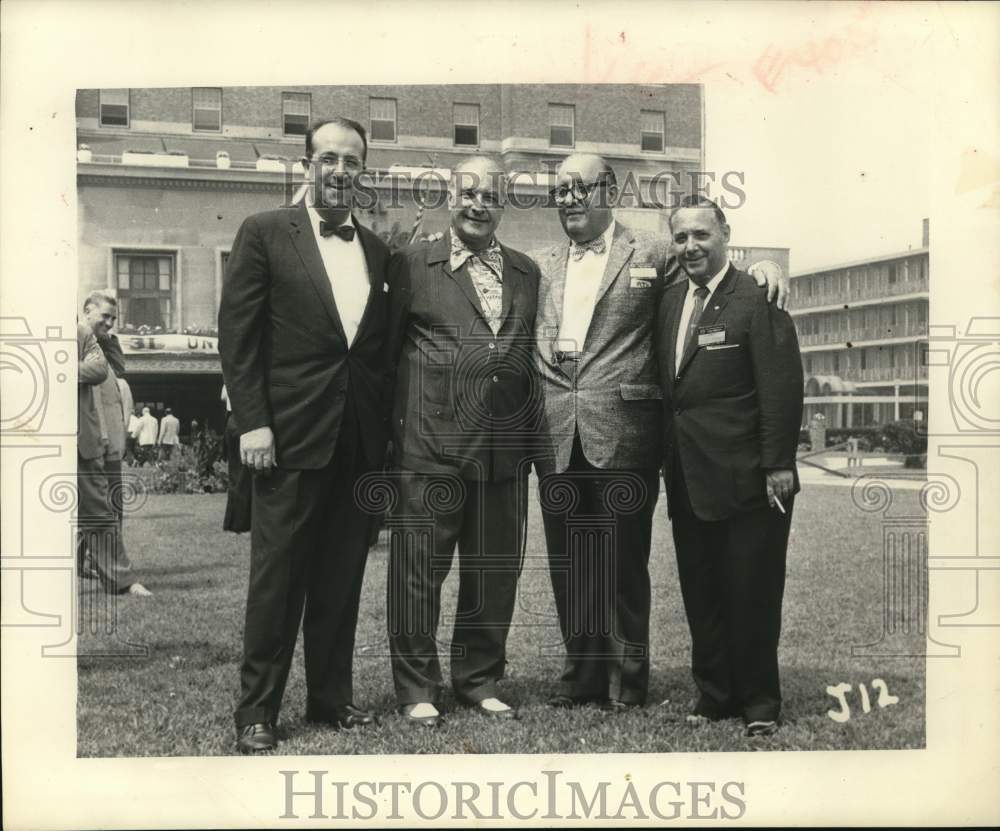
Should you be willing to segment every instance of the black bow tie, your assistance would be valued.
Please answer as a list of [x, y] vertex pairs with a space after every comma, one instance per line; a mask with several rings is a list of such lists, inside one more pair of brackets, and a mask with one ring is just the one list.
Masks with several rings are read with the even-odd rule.
[[321, 220], [319, 227], [321, 236], [325, 238], [330, 236], [335, 235], [345, 241], [349, 242], [353, 241], [355, 234], [355, 229], [351, 224], [336, 225]]

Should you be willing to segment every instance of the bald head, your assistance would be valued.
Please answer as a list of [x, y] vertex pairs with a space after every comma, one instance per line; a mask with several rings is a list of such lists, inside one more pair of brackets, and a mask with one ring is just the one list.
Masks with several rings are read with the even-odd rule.
[[587, 153], [574, 153], [564, 159], [557, 171], [557, 176], [567, 173], [585, 183], [595, 181], [603, 176], [614, 181], [614, 171], [606, 160], [597, 154]]
[[590, 241], [604, 233], [613, 220], [612, 206], [617, 195], [617, 189], [614, 171], [605, 159], [598, 155], [587, 153], [574, 153], [567, 157], [558, 167], [556, 181], [557, 204], [560, 220], [568, 237], [579, 243]]
[[452, 231], [472, 250], [482, 250], [490, 245], [503, 214], [505, 170], [499, 160], [489, 156], [477, 155], [464, 159], [453, 170], [450, 186]]

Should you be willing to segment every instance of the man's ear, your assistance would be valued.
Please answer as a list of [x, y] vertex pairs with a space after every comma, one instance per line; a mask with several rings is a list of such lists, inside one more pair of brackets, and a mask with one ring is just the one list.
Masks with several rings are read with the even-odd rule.
[[723, 223], [722, 228], [724, 239], [727, 243], [730, 241], [730, 237], [731, 233], [729, 223]]

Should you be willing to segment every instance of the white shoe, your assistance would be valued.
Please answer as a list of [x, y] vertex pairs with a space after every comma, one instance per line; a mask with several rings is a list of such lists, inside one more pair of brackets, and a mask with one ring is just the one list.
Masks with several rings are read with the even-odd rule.
[[140, 583], [137, 582], [130, 585], [127, 591], [128, 594], [145, 597], [151, 597], [153, 594]]
[[504, 712], [512, 709], [509, 705], [494, 697], [481, 700], [478, 706], [483, 709], [492, 712]]

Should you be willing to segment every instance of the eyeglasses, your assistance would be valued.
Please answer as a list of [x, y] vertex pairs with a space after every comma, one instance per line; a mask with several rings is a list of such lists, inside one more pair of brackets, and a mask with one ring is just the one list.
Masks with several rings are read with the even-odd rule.
[[311, 159], [311, 163], [322, 166], [335, 166], [342, 160], [343, 166], [346, 170], [354, 172], [362, 170], [364, 166], [363, 161], [357, 157], [353, 156], [340, 157], [332, 153], [325, 153]]
[[575, 182], [569, 187], [564, 185], [558, 186], [550, 190], [549, 194], [552, 199], [556, 201], [564, 201], [572, 194], [574, 201], [584, 201], [588, 199], [592, 193], [609, 182], [603, 178], [595, 182], [587, 184], [580, 182]]

